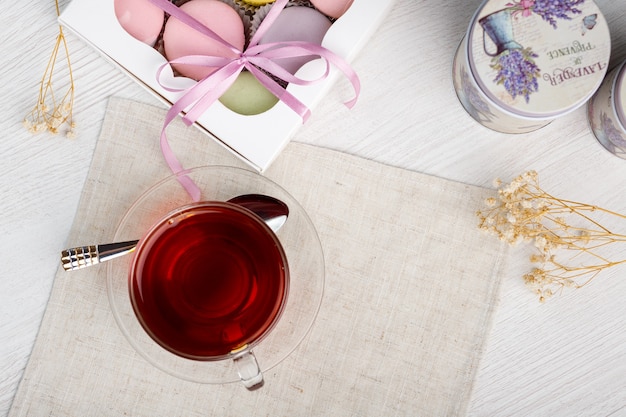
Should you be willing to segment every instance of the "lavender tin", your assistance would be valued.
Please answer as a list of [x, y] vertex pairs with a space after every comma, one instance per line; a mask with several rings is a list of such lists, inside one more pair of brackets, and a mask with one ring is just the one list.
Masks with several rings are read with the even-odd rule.
[[592, 0], [485, 0], [475, 14], [465, 36], [458, 47], [453, 63], [453, 77], [454, 87], [462, 105], [471, 116], [484, 126], [505, 133], [522, 133], [539, 129], [558, 117], [568, 113], [584, 105], [599, 87], [607, 71], [611, 48], [609, 30], [603, 15]]
[[621, 65], [611, 71], [597, 92], [588, 103], [588, 115], [590, 126], [594, 134], [600, 143], [612, 153], [622, 158], [626, 159], [626, 60]]

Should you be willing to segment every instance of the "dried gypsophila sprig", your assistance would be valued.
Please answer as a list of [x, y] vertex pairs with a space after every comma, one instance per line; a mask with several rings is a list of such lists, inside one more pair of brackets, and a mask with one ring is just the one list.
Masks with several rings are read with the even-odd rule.
[[[539, 265], [523, 277], [525, 284], [538, 295], [541, 302], [566, 288], [579, 288], [587, 284], [602, 271], [610, 267], [626, 263], [626, 259], [611, 261], [603, 252], [610, 246], [626, 242], [626, 235], [613, 232], [599, 222], [598, 215], [606, 215], [622, 220], [626, 220], [626, 216], [597, 206], [558, 198], [544, 191], [539, 185], [537, 171], [528, 171], [507, 184], [496, 179], [497, 195], [486, 200], [486, 208], [477, 212], [480, 228], [497, 236], [502, 240], [512, 245], [521, 241], [532, 242], [538, 251], [530, 257], [531, 262]], [[567, 262], [561, 261], [562, 251], [570, 251]]]
[[[56, 38], [55, 44], [43, 76], [40, 83], [39, 92], [36, 104], [32, 110], [23, 120], [23, 125], [32, 133], [38, 133], [46, 131], [56, 134], [62, 130], [63, 126], [67, 127], [65, 134], [70, 138], [75, 137], [75, 124], [73, 120], [73, 110], [75, 89], [68, 47], [61, 24], [59, 27], [59, 32]], [[64, 52], [65, 60], [67, 65], [69, 80], [69, 87], [63, 96], [59, 99], [55, 93], [53, 86], [53, 77], [58, 60], [60, 51]], [[59, 3], [55, 0], [57, 18], [60, 14]]]

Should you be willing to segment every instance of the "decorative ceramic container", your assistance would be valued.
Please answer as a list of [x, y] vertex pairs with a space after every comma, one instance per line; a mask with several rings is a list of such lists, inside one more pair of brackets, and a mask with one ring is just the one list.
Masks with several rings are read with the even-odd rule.
[[620, 65], [611, 71], [597, 92], [588, 103], [588, 116], [590, 125], [593, 132], [596, 137], [601, 144], [612, 153], [622, 158], [626, 159], [626, 60]]
[[543, 127], [555, 119], [584, 105], [599, 87], [606, 74], [611, 50], [609, 29], [603, 16], [593, 0], [485, 0], [475, 14], [454, 58], [453, 73], [454, 87], [462, 105], [471, 116], [484, 126], [505, 133], [524, 133]]

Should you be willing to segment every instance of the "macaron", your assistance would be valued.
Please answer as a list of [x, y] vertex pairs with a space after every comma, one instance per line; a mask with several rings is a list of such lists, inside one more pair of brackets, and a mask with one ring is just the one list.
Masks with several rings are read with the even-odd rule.
[[253, 6], [262, 6], [271, 3], [275, 2], [277, 0], [238, 0], [242, 3]]
[[[326, 33], [333, 23], [324, 15], [318, 11], [312, 8], [304, 6], [294, 6], [285, 8], [278, 16], [259, 41], [259, 44], [266, 44], [275, 42], [294, 41], [302, 41], [317, 45], [321, 44]], [[276, 59], [275, 62], [293, 74], [306, 63], [316, 58], [315, 54], [310, 56], [295, 57]]]
[[220, 97], [219, 101], [225, 106], [234, 112], [244, 115], [254, 115], [262, 113], [270, 109], [278, 102], [278, 98], [270, 92], [248, 71], [242, 71], [236, 80], [224, 94]]
[[164, 21], [164, 11], [147, 0], [114, 0], [114, 9], [116, 17], [118, 21], [124, 30], [136, 39], [151, 46], [154, 45], [162, 29]]
[[338, 18], [342, 16], [348, 9], [352, 4], [354, 0], [310, 0], [314, 7], [324, 14], [333, 18]]
[[[163, 43], [165, 56], [169, 60], [173, 60], [190, 55], [196, 55], [217, 56], [230, 58], [234, 58], [238, 55], [228, 47], [190, 27], [172, 16], [166, 22], [163, 34]], [[245, 37], [243, 21], [237, 12], [230, 6], [218, 0], [190, 0], [179, 8], [200, 22], [236, 48], [242, 50], [245, 42]], [[185, 64], [173, 64], [174, 69], [184, 76], [196, 80], [200, 80], [206, 77], [217, 69], [213, 67], [207, 67]]]

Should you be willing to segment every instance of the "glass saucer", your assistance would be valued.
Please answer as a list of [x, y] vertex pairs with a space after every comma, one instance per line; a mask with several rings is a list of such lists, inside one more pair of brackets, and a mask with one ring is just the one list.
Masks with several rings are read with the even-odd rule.
[[[183, 176], [190, 178], [200, 188], [202, 201], [226, 201], [241, 194], [265, 194], [279, 199], [288, 205], [289, 211], [288, 219], [276, 234], [285, 251], [290, 271], [290, 287], [283, 313], [273, 329], [253, 350], [262, 372], [266, 371], [275, 366], [293, 352], [309, 331], [318, 313], [323, 294], [325, 274], [324, 258], [319, 238], [313, 224], [302, 206], [283, 188], [261, 175], [244, 169], [224, 166], [209, 166], [190, 169], [164, 179], [150, 188], [131, 206], [122, 219], [115, 233], [114, 241], [126, 241], [139, 239], [156, 222], [165, 215], [176, 208], [194, 202], [178, 180]], [[219, 384], [241, 381], [232, 359], [216, 361], [201, 361], [183, 358], [168, 351], [160, 346], [146, 333], [136, 317], [130, 300], [128, 284], [129, 269], [133, 254], [108, 261], [107, 276], [108, 296], [114, 317], [122, 332], [138, 353], [156, 367], [179, 378], [195, 382]]]

